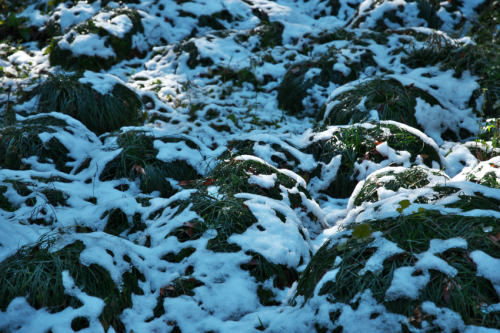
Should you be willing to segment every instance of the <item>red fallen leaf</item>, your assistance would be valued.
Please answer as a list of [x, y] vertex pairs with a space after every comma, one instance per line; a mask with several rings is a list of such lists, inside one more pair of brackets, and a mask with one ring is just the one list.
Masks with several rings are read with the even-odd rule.
[[131, 170], [132, 171], [134, 171], [138, 173], [142, 173], [142, 174], [146, 175], [145, 169], [140, 166], [136, 164], [135, 163]]
[[164, 18], [164, 22], [168, 23], [170, 21], [166, 18]]
[[257, 260], [254, 258], [252, 258], [249, 262], [245, 263], [245, 265], [250, 266], [258, 266], [259, 264], [258, 260]]
[[203, 183], [203, 185], [208, 185], [206, 186], [210, 185], [215, 182], [215, 179], [209, 178], [208, 179], [207, 177], [206, 182]]
[[194, 278], [190, 278], [185, 280], [187, 282], [194, 282], [198, 281]]
[[249, 207], [247, 205], [243, 204], [242, 205], [245, 209], [249, 210]]
[[295, 67], [291, 69], [292, 74], [295, 74], [299, 72], [300, 71], [300, 67]]
[[421, 154], [419, 155], [424, 159], [431, 157], [429, 156], [431, 155]]
[[385, 142], [383, 141], [378, 142], [380, 141], [378, 141], [373, 142], [376, 144], [374, 145], [378, 145], [377, 146]]
[[498, 243], [499, 239], [496, 237], [492, 235], [489, 235], [489, 237], [494, 243]]
[[160, 127], [161, 127], [161, 123], [160, 122], [156, 122], [157, 126]]
[[177, 183], [177, 185], [182, 186], [184, 186], [189, 185], [194, 183], [194, 180], [182, 180], [184, 181], [179, 181], [181, 182]]
[[500, 239], [500, 231], [496, 236], [497, 239]]
[[414, 85], [414, 83], [413, 83], [409, 85], [410, 89], [413, 89]]
[[191, 238], [194, 237], [193, 228], [195, 228], [198, 223], [185, 222], [184, 224], [183, 222], [183, 225], [188, 227], [186, 231]]
[[365, 154], [363, 158], [362, 157], [362, 161], [370, 160], [369, 159], [369, 154]]

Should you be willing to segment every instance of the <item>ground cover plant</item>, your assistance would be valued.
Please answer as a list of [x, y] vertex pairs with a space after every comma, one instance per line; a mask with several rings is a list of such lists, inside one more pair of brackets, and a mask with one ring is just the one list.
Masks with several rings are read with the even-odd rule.
[[500, 333], [500, 179], [500, 109], [498, 39], [498, 0], [431, 1], [351, 0], [140, 0], [114, 1], [0, 0], [0, 332], [98, 332], [109, 333], [156, 332], [337, 332]]

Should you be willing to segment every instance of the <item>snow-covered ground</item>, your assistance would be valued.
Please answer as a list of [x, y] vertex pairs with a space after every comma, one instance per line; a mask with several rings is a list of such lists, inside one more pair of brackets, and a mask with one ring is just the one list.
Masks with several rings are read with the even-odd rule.
[[[496, 332], [500, 327], [500, 184], [500, 154], [491, 135], [481, 142], [474, 142], [475, 135], [485, 133], [486, 119], [500, 115], [500, 86], [487, 78], [498, 77], [499, 67], [482, 68], [469, 55], [476, 46], [467, 30], [474, 18], [492, 3], [485, 0], [430, 2], [354, 0], [215, 0], [53, 1], [43, 0], [20, 3], [16, 14], [4, 15], [0, 39], [0, 109], [3, 119], [0, 144], [0, 271], [0, 332], [73, 332], [72, 321], [83, 316], [88, 322], [79, 332], [462, 332]], [[104, 268], [119, 290], [127, 289], [126, 271], [141, 276], [127, 306], [111, 325], [102, 317], [103, 309], [114, 305], [84, 288], [71, 264], [60, 272], [48, 261], [43, 269], [56, 271], [65, 294], [79, 300], [80, 306], [47, 307], [24, 288], [19, 296], [7, 284], [18, 279], [8, 271], [22, 247], [40, 249], [53, 254], [78, 241], [85, 245], [76, 266]], [[462, 234], [446, 238], [443, 233], [425, 240], [424, 250], [408, 250], [373, 222], [366, 235], [358, 234], [368, 222], [435, 215], [467, 217], [490, 243], [474, 243]], [[39, 90], [50, 76], [62, 74], [75, 78], [67, 87], [87, 87], [99, 106], [116, 97], [119, 85], [131, 88], [123, 96], [137, 94], [143, 102], [137, 119], [108, 127], [105, 106], [94, 128], [85, 121], [86, 103], [64, 96], [60, 85], [43, 97]], [[350, 278], [359, 279], [368, 273], [386, 277], [382, 300], [371, 286], [354, 283], [353, 300], [340, 299], [332, 290], [352, 263], [348, 253], [358, 246], [374, 247]], [[447, 258], [449, 252], [458, 250], [476, 284], [489, 287], [489, 298], [479, 299], [475, 315], [456, 312], [467, 297], [449, 288], [462, 289], [462, 267]], [[383, 268], [403, 255], [414, 258], [384, 276]], [[411, 300], [411, 310], [393, 311], [388, 302], [402, 299]], [[424, 297], [438, 278], [440, 303]], [[65, 107], [49, 110], [47, 99], [67, 99]], [[134, 150], [126, 147], [132, 139], [149, 144]], [[332, 263], [324, 264], [319, 256], [335, 252]], [[151, 174], [168, 169], [173, 176], [154, 178]], [[6, 39], [8, 35], [27, 39], [18, 44]], [[133, 99], [121, 102], [123, 115]], [[17, 19], [20, 25], [7, 25]]]

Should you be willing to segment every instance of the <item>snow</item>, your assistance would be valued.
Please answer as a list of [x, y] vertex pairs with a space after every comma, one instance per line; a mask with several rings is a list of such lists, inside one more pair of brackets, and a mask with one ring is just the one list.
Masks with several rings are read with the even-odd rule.
[[[401, 63], [409, 44], [417, 48], [426, 46], [409, 35], [389, 34], [385, 46], [363, 35], [383, 22], [391, 29], [410, 27], [416, 32], [440, 36], [453, 45], [475, 44], [468, 35], [455, 40], [447, 35], [464, 18], [472, 18], [484, 0], [465, 0], [451, 13], [449, 4], [443, 1], [437, 15], [444, 22], [440, 30], [431, 29], [414, 2], [402, 0], [340, 0], [336, 9], [323, 0], [182, 1], [166, 0], [157, 1], [143, 0], [122, 4], [111, 2], [106, 10], [101, 10], [102, 1], [75, 1], [51, 5], [45, 0], [46, 12], [32, 4], [16, 15], [27, 18], [30, 29], [45, 31], [49, 24], [58, 24], [62, 30], [54, 39], [59, 47], [76, 56], [96, 57], [100, 65], [119, 56], [110, 45], [110, 38], [130, 38], [134, 57], [97, 72], [86, 70], [79, 81], [105, 96], [118, 84], [129, 87], [146, 101], [144, 115], [157, 120], [121, 129], [120, 133], [143, 131], [154, 137], [155, 158], [165, 164], [182, 160], [204, 177], [226, 152], [227, 162], [253, 160], [271, 167], [271, 174], [249, 174], [248, 183], [261, 190], [261, 195], [246, 193], [226, 194], [222, 186], [206, 185], [202, 192], [218, 202], [238, 201], [257, 221], [240, 233], [232, 233], [226, 241], [241, 250], [225, 253], [207, 249], [209, 242], [226, 231], [216, 228], [219, 221], [208, 221], [205, 212], [195, 213], [192, 203], [182, 209], [178, 204], [199, 195], [198, 189], [186, 189], [176, 177], [166, 179], [178, 193], [164, 199], [158, 192], [142, 193], [140, 181], [131, 179], [101, 180], [106, 164], [119, 156], [116, 132], [98, 136], [77, 120], [56, 110], [48, 115], [67, 123], [37, 135], [45, 147], [54, 139], [67, 149], [69, 171], [61, 172], [50, 160], [43, 162], [36, 156], [21, 156], [23, 170], [0, 169], [0, 180], [4, 196], [17, 210], [0, 210], [0, 263], [49, 232], [58, 236], [52, 252], [80, 240], [85, 246], [79, 262], [104, 266], [119, 289], [123, 287], [123, 274], [135, 267], [147, 280], [138, 284], [145, 294], [132, 296], [132, 307], [124, 310], [120, 318], [128, 332], [171, 332], [175, 325], [182, 332], [256, 332], [262, 323], [268, 332], [313, 332], [316, 324], [330, 332], [341, 326], [344, 332], [399, 332], [402, 325], [417, 333], [437, 328], [444, 332], [495, 332], [499, 330], [465, 324], [459, 314], [428, 301], [422, 302], [421, 313], [433, 316], [432, 323], [422, 322], [422, 329], [411, 327], [406, 316], [394, 313], [375, 300], [369, 288], [361, 291], [346, 304], [319, 293], [326, 283], [338, 283], [344, 256], [336, 256], [334, 264], [316, 279], [311, 299], [304, 300], [296, 277], [279, 286], [273, 275], [261, 281], [241, 267], [253, 265], [252, 252], [280, 269], [303, 275], [318, 249], [328, 241], [330, 248], [347, 245], [353, 226], [374, 219], [396, 217], [424, 210], [467, 216], [500, 218], [500, 208], [463, 210], [445, 206], [459, 200], [461, 195], [480, 195], [500, 201], [500, 190], [480, 183], [487, 176], [500, 180], [500, 157], [484, 158], [470, 150], [477, 149], [485, 156], [495, 153], [492, 142], [450, 142], [443, 135], [449, 129], [459, 137], [462, 129], [478, 134], [481, 122], [477, 111], [484, 105], [484, 98], [470, 99], [480, 86], [481, 78], [467, 70], [457, 79], [454, 70], [440, 71], [438, 65], [413, 69]], [[396, 150], [386, 142], [375, 146], [382, 162], [360, 159], [353, 162], [356, 186], [348, 198], [332, 198], [327, 192], [346, 163], [340, 154], [322, 163], [306, 149], [333, 136], [348, 126], [374, 127], [376, 122], [390, 135], [387, 125], [397, 126], [433, 148], [439, 154], [429, 169], [420, 155], [412, 162], [410, 151]], [[429, 92], [440, 104], [432, 105], [417, 97], [414, 113], [420, 130], [395, 121], [380, 121], [378, 111], [367, 109], [367, 96], [353, 107], [367, 113], [372, 123], [331, 126], [316, 131], [314, 116], [324, 104], [324, 120], [339, 102], [336, 98], [377, 77], [391, 78]], [[464, 238], [430, 239], [427, 251], [411, 255], [383, 236], [384, 232], [373, 232], [365, 246], [374, 250], [359, 272], [360, 278], [368, 272], [379, 275], [387, 259], [399, 255], [415, 256], [412, 265], [395, 268], [385, 300], [418, 299], [430, 280], [430, 271], [438, 271], [451, 278], [460, 272], [453, 264], [440, 258], [443, 251], [473, 247]], [[61, 273], [65, 293], [80, 300], [83, 306], [52, 313], [46, 308], [34, 309], [23, 296], [13, 299], [0, 314], [0, 332], [74, 332], [70, 325], [75, 317], [86, 317], [91, 325], [79, 332], [104, 332], [99, 318], [106, 301], [86, 294], [67, 270]], [[363, 56], [372, 51], [375, 64], [360, 71], [356, 81], [311, 86], [302, 102], [305, 112], [293, 117], [280, 108], [277, 97], [284, 76], [293, 64], [326, 56], [335, 63], [328, 70], [347, 78]], [[0, 44], [0, 65], [7, 74], [0, 77], [0, 87], [29, 90], [35, 87], [34, 79], [63, 71], [50, 63], [48, 49], [31, 41], [16, 51], [8, 51], [8, 44]], [[489, 280], [500, 296], [500, 259], [476, 249], [469, 256], [477, 266], [477, 275]], [[0, 112], [5, 112], [8, 100], [18, 122], [47, 116], [36, 113], [37, 96], [21, 104], [17, 95], [0, 90]], [[127, 217], [130, 228], [138, 215], [145, 227], [143, 231], [115, 236], [104, 231], [111, 209], [120, 209]], [[386, 189], [383, 185], [415, 166], [423, 170], [430, 184], [418, 189]], [[264, 22], [252, 13], [257, 12], [284, 27], [282, 44], [261, 49]], [[193, 290], [194, 296], [162, 297], [159, 292], [178, 278], [193, 278], [204, 284]], [[225, 31], [197, 25], [199, 16], [217, 13], [227, 9], [233, 20], [217, 19]], [[211, 222], [203, 234], [185, 241], [173, 235], [173, 230], [204, 222]], [[360, 40], [336, 40], [320, 45], [315, 38], [343, 27]], [[353, 204], [365, 184], [376, 179], [376, 201]], [[196, 60], [209, 59], [214, 65], [191, 64], [190, 53], [175, 48], [183, 42], [192, 42], [198, 52]], [[53, 188], [63, 191], [67, 206], [49, 204], [44, 190]], [[77, 25], [90, 19], [111, 36], [80, 32]], [[143, 29], [136, 33], [129, 15], [114, 13], [119, 6], [138, 12]], [[211, 75], [222, 68], [229, 72], [248, 71], [257, 81], [239, 82], [226, 73]], [[227, 150], [233, 140], [248, 140], [252, 155]], [[161, 259], [189, 248], [196, 250], [178, 263]], [[258, 290], [273, 292], [275, 305], [265, 306], [259, 302]], [[437, 199], [436, 185], [457, 188], [459, 192]], [[9, 180], [24, 180], [32, 194], [21, 195]], [[304, 81], [317, 79], [323, 69], [312, 67], [305, 71]], [[277, 186], [278, 172], [294, 180], [292, 187]], [[165, 313], [154, 318], [153, 312], [160, 298]], [[500, 312], [500, 303], [483, 308], [484, 312]], [[272, 199], [264, 194], [279, 189], [280, 199]], [[396, 211], [403, 199], [410, 203], [402, 213]], [[30, 223], [31, 215], [45, 221], [47, 225]], [[91, 228], [91, 233], [77, 233], [75, 226]], [[163, 142], [161, 137], [178, 137], [180, 142]], [[387, 18], [393, 11], [403, 26]], [[495, 238], [497, 228], [483, 228]], [[334, 310], [340, 315], [333, 322], [329, 317]], [[361, 29], [348, 29], [357, 23]], [[149, 206], [138, 202], [147, 199]]]

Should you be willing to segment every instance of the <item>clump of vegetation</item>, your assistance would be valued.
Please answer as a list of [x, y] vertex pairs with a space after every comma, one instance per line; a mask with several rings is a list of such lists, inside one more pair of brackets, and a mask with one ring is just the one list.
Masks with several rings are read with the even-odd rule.
[[202, 15], [198, 17], [198, 27], [210, 27], [215, 30], [224, 30], [226, 29], [223, 24], [219, 22], [220, 20], [225, 21], [231, 23], [234, 21], [234, 17], [233, 17], [228, 10], [222, 10], [222, 11], [209, 15]]
[[[366, 121], [369, 117], [370, 110], [377, 110], [380, 120], [392, 120], [404, 123], [412, 127], [422, 130], [414, 115], [418, 97], [432, 106], [437, 105], [441, 106], [437, 99], [427, 92], [412, 85], [406, 86], [394, 79], [376, 78], [363, 83], [348, 91], [341, 93], [332, 100], [324, 104], [317, 115], [316, 119], [332, 125], [346, 125], [351, 122], [356, 123]], [[454, 141], [458, 140], [458, 134], [463, 138], [468, 138], [471, 134], [467, 129], [460, 128], [459, 133], [455, 133], [452, 129], [448, 128], [442, 135], [442, 139]], [[329, 103], [335, 103], [328, 114], [325, 114]], [[364, 108], [358, 106], [364, 100]]]
[[173, 52], [179, 57], [184, 53], [189, 53], [189, 59], [187, 60], [187, 64], [191, 70], [200, 65], [204, 67], [212, 66], [215, 63], [209, 58], [201, 57], [197, 48], [194, 42], [187, 42], [185, 43], [178, 44], [173, 48]]
[[330, 163], [335, 156], [342, 155], [341, 163], [335, 178], [328, 188], [322, 191], [333, 198], [349, 198], [357, 183], [356, 178], [359, 172], [356, 166], [366, 160], [381, 164], [387, 157], [378, 152], [376, 148], [379, 144], [386, 142], [389, 147], [397, 151], [407, 151], [411, 154], [410, 163], [417, 163], [417, 157], [423, 161], [428, 167], [432, 167], [433, 161], [441, 165], [440, 153], [417, 136], [395, 125], [385, 125], [377, 124], [372, 127], [364, 126], [354, 126], [339, 128], [330, 139], [314, 141], [307, 147], [303, 149], [305, 153], [312, 154], [319, 163], [317, 167], [311, 174], [311, 178], [317, 177], [321, 179], [323, 165]]
[[[399, 6], [396, 10], [391, 7], [386, 7], [382, 15], [380, 15], [380, 9], [376, 9], [386, 0], [375, 0], [370, 6], [370, 10], [366, 10], [360, 14], [359, 11], [359, 6], [349, 27], [356, 28], [368, 28], [364, 23], [368, 17], [370, 17], [373, 12], [377, 12], [377, 19], [374, 27], [368, 27], [372, 30], [378, 32], [382, 32], [392, 28], [396, 24], [401, 27], [405, 27], [405, 23], [398, 13], [404, 11], [404, 6]], [[416, 0], [418, 11], [417, 17], [424, 20], [427, 23], [420, 26], [425, 26], [432, 29], [441, 29], [443, 22], [436, 13], [442, 8], [437, 2], [430, 0]], [[389, 27], [386, 23], [387, 21], [393, 24]]]
[[192, 149], [198, 149], [197, 145], [191, 141], [178, 136], [171, 136], [157, 137], [149, 133], [142, 131], [129, 131], [118, 135], [117, 140], [117, 147], [112, 149], [122, 149], [118, 156], [108, 163], [106, 165], [99, 178], [102, 181], [125, 178], [132, 180], [140, 179], [140, 189], [145, 193], [150, 193], [155, 191], [159, 191], [161, 196], [167, 198], [177, 192], [166, 178], [170, 178], [180, 181], [194, 180], [197, 176], [196, 170], [185, 161], [178, 160], [170, 162], [164, 162], [156, 158], [158, 150], [154, 148], [154, 141], [159, 140], [163, 142], [185, 142], [188, 147]]
[[228, 143], [228, 150], [221, 155], [221, 159], [226, 159], [232, 156], [237, 155], [249, 155], [258, 156], [254, 151], [255, 147], [269, 145], [273, 149], [275, 153], [271, 157], [271, 161], [277, 164], [276, 166], [281, 169], [293, 169], [299, 164], [299, 160], [288, 150], [281, 145], [273, 143], [269, 144], [265, 142], [250, 140], [233, 140]]
[[115, 131], [124, 126], [130, 126], [139, 125], [143, 119], [142, 106], [142, 102], [139, 96], [129, 88], [119, 83], [115, 84], [110, 93], [102, 94], [93, 89], [91, 84], [79, 82], [83, 75], [80, 73], [67, 75], [63, 74], [51, 75], [47, 79], [32, 90], [26, 93], [22, 100], [29, 100], [37, 96], [38, 100], [37, 106], [37, 112], [42, 113], [48, 113], [54, 111], [62, 112], [80, 121], [90, 130], [99, 135], [108, 132]]
[[[0, 310], [5, 311], [12, 300], [17, 297], [25, 297], [30, 305], [36, 309], [46, 307], [52, 313], [60, 312], [69, 307], [77, 308], [83, 305], [77, 298], [66, 294], [62, 281], [62, 272], [67, 270], [77, 286], [85, 293], [91, 296], [101, 298], [106, 304], [99, 318], [106, 331], [111, 325], [116, 332], [125, 333], [125, 328], [119, 317], [123, 310], [132, 306], [132, 293], [138, 295], [145, 295], [138, 284], [139, 280], [145, 282], [144, 276], [134, 267], [122, 275], [123, 283], [121, 291], [116, 285], [105, 268], [95, 264], [87, 266], [80, 263], [80, 254], [85, 248], [82, 242], [78, 241], [52, 253], [49, 251], [56, 241], [55, 237], [44, 235], [36, 242], [22, 247], [13, 255], [0, 263], [0, 299], [2, 299]], [[85, 322], [73, 321], [75, 331], [84, 328]]]
[[67, 148], [56, 138], [52, 138], [48, 142], [44, 142], [40, 139], [39, 135], [43, 133], [54, 133], [68, 126], [65, 121], [49, 116], [40, 116], [28, 118], [10, 126], [6, 127], [1, 130], [0, 143], [0, 167], [13, 170], [22, 170], [29, 169], [29, 165], [23, 164], [22, 159], [37, 155], [39, 163], [49, 163], [54, 164], [56, 169], [60, 171], [69, 173], [74, 168], [66, 166], [66, 163], [75, 160], [68, 156], [69, 152]]
[[[498, 303], [500, 299], [491, 281], [478, 273], [476, 264], [470, 254], [478, 249], [491, 257], [498, 258], [500, 244], [490, 237], [500, 234], [500, 229], [495, 218], [474, 216], [444, 215], [436, 211], [421, 210], [417, 213], [391, 218], [367, 221], [364, 225], [355, 224], [346, 228], [352, 235], [343, 237], [343, 241], [330, 239], [319, 249], [306, 268], [298, 283], [297, 296], [301, 295], [308, 299], [312, 297], [317, 284], [326, 273], [334, 268], [339, 270], [334, 281], [328, 281], [319, 289], [319, 295], [326, 295], [330, 302], [340, 302], [349, 304], [356, 294], [370, 289], [377, 303], [382, 303], [389, 312], [400, 314], [408, 317], [408, 326], [404, 331], [410, 328], [422, 329], [425, 322], [430, 330], [435, 327], [433, 315], [426, 315], [421, 307], [423, 302], [430, 301], [440, 308], [449, 309], [459, 314], [466, 325], [474, 325], [496, 329], [500, 316], [497, 312], [481, 311], [488, 306]], [[438, 260], [443, 260], [453, 270], [457, 271], [456, 275], [444, 273], [436, 269], [426, 270], [414, 269], [412, 276], [424, 278], [428, 275], [428, 281], [414, 298], [390, 295], [387, 292], [398, 269], [411, 269], [420, 258], [419, 254], [429, 251], [432, 239], [446, 240], [459, 237], [467, 242], [467, 248], [453, 247], [434, 254]], [[378, 250], [370, 238], [374, 231], [380, 231], [385, 239], [396, 244], [402, 251], [385, 259], [379, 269], [365, 269], [366, 264]], [[330, 315], [333, 323], [340, 314], [334, 313]], [[360, 301], [353, 301], [351, 306], [356, 309]]]
[[467, 180], [487, 187], [500, 189], [500, 184], [499, 180], [500, 172], [500, 158], [497, 157], [492, 159], [485, 162], [482, 162], [467, 174], [466, 177]]
[[438, 64], [441, 71], [446, 71], [451, 69], [456, 72], [452, 75], [456, 78], [461, 78], [465, 71], [469, 71], [471, 75], [479, 77], [478, 82], [480, 87], [473, 92], [469, 102], [470, 107], [476, 108], [476, 99], [484, 97], [484, 104], [479, 111], [486, 118], [500, 116], [500, 106], [494, 104], [500, 99], [500, 59], [498, 55], [498, 49], [481, 47], [474, 45], [461, 46], [454, 44], [442, 35], [434, 34], [427, 38], [425, 46], [420, 48], [413, 47], [406, 57], [401, 58], [402, 63], [412, 68], [416, 68], [430, 66], [434, 66]]
[[425, 187], [430, 183], [429, 176], [438, 176], [449, 180], [449, 177], [443, 171], [432, 171], [420, 166], [414, 166], [402, 172], [396, 172], [393, 170], [389, 170], [386, 172], [377, 173], [375, 176], [371, 176], [367, 179], [358, 195], [354, 198], [354, 205], [359, 206], [364, 202], [374, 202], [378, 201], [377, 189], [383, 187], [386, 189], [397, 192], [397, 190], [401, 188], [408, 189], [415, 189]]
[[133, 24], [132, 28], [120, 38], [119, 36], [111, 34], [108, 30], [95, 24], [94, 20], [90, 19], [83, 22], [74, 27], [63, 37], [71, 44], [77, 36], [95, 34], [102, 38], [106, 38], [104, 46], [112, 49], [115, 53], [115, 57], [102, 58], [98, 56], [82, 55], [75, 55], [71, 50], [62, 48], [59, 46], [60, 38], [54, 38], [46, 52], [49, 53], [49, 59], [51, 66], [55, 66], [60, 65], [65, 71], [88, 70], [98, 72], [102, 69], [106, 70], [112, 66], [124, 60], [129, 60], [135, 57], [142, 57], [144, 54], [136, 48], [131, 47], [133, 46], [132, 37], [138, 33], [144, 33], [144, 28], [141, 22], [142, 17], [136, 10], [127, 8], [116, 8], [106, 7], [97, 14], [113, 12], [109, 19], [122, 15], [126, 15]]
[[260, 39], [260, 43], [259, 47], [256, 46], [251, 52], [257, 52], [266, 48], [269, 47], [273, 48], [277, 46], [282, 46], [283, 44], [282, 33], [283, 35], [284, 28], [283, 24], [279, 22], [263, 22], [263, 24], [256, 28], [251, 31], [251, 35], [257, 35]]
[[[278, 94], [277, 98], [279, 107], [294, 115], [304, 110], [303, 101], [308, 94], [307, 91], [315, 85], [318, 85], [326, 88], [332, 83], [340, 85], [353, 81], [359, 78], [359, 74], [365, 70], [368, 66], [375, 66], [376, 63], [373, 57], [374, 53], [368, 50], [360, 56], [360, 61], [351, 63], [346, 66], [350, 68], [350, 73], [346, 76], [341, 72], [332, 68], [337, 61], [333, 53], [321, 57], [316, 59], [304, 61], [293, 65], [288, 69], [278, 90]], [[318, 73], [312, 76], [309, 74], [312, 69], [317, 69]]]
[[8, 212], [12, 212], [16, 210], [16, 207], [6, 198], [4, 194], [9, 189], [5, 186], [0, 186], [0, 209], [1, 209]]
[[[213, 230], [216, 236], [208, 241], [207, 249], [217, 252], [238, 252], [242, 250], [237, 244], [229, 243], [228, 239], [231, 235], [244, 233], [248, 228], [258, 222], [256, 218], [245, 204], [243, 199], [238, 199], [228, 195], [223, 198], [216, 198], [207, 194], [195, 193], [189, 199], [175, 202], [169, 205], [173, 208], [178, 207], [175, 216], [187, 208], [197, 213], [202, 219], [194, 219], [171, 231], [165, 238], [176, 237], [181, 243], [198, 239], [208, 231]], [[260, 254], [252, 252], [247, 252], [252, 258], [249, 262], [241, 265], [242, 270], [246, 270], [260, 282], [273, 278], [273, 286], [282, 289], [286, 286], [290, 287], [298, 278], [298, 274], [295, 269], [280, 265], [271, 263]], [[163, 258], [166, 260], [181, 260], [195, 252], [188, 248], [176, 255], [168, 255]], [[267, 303], [274, 297], [265, 292], [260, 292], [259, 297], [263, 303]]]

